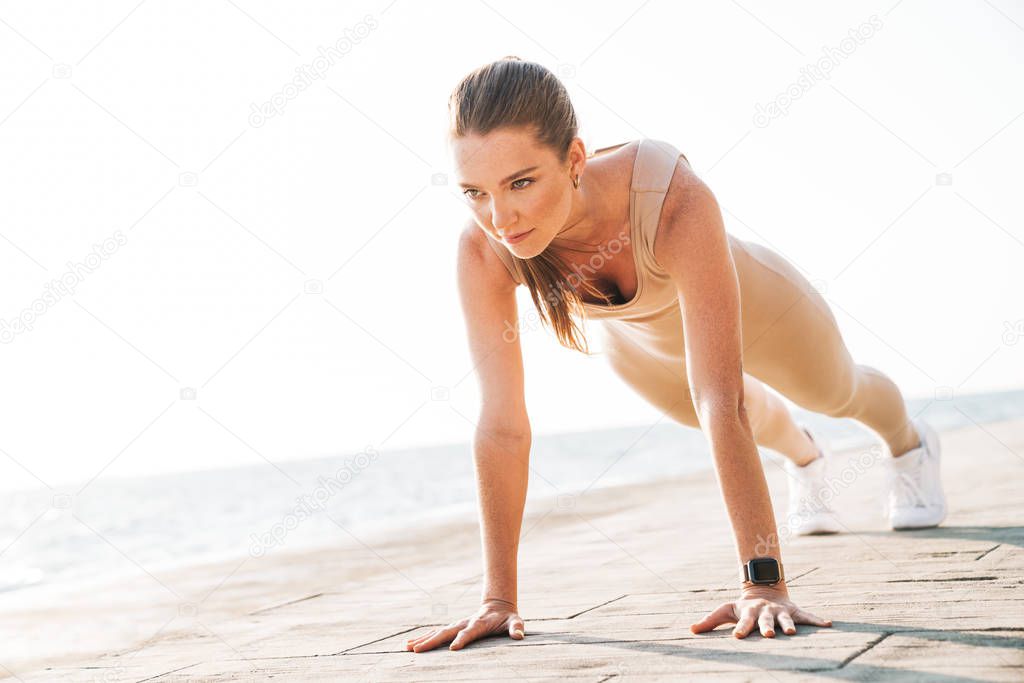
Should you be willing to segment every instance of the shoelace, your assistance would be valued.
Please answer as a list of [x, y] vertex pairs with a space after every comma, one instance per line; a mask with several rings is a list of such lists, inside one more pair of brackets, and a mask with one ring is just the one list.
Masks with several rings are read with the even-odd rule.
[[907, 506], [909, 502], [915, 507], [927, 507], [928, 503], [923, 492], [920, 478], [924, 464], [919, 462], [918, 466], [909, 470], [892, 472], [890, 476], [891, 490], [886, 511], [891, 511], [893, 506]]

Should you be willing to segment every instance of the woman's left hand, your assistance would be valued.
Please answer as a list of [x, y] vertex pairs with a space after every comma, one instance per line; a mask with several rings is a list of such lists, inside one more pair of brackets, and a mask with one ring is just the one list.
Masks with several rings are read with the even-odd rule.
[[742, 589], [741, 597], [735, 601], [724, 603], [706, 616], [700, 621], [691, 625], [691, 631], [696, 634], [712, 630], [723, 624], [736, 623], [732, 634], [738, 638], [743, 638], [757, 625], [763, 637], [775, 637], [775, 621], [788, 636], [796, 633], [795, 623], [806, 624], [831, 628], [832, 620], [824, 619], [797, 607], [789, 598], [786, 587], [768, 586], [753, 586]]

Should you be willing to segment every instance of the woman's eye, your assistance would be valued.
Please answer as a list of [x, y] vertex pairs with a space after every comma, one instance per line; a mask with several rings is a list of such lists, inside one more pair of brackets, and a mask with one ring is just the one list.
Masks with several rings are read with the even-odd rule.
[[[511, 183], [512, 188], [518, 190], [523, 189], [534, 182], [534, 179], [530, 178], [521, 178]], [[482, 194], [478, 190], [471, 188], [463, 190], [463, 194], [470, 199], [475, 199]], [[520, 183], [526, 183], [522, 185], [517, 185]]]

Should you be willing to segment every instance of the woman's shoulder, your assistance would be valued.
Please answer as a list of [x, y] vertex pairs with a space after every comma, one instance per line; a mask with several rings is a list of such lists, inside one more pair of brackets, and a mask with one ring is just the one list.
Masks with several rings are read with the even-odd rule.
[[685, 154], [672, 141], [656, 138], [645, 137], [607, 147], [597, 149], [588, 157], [588, 161], [600, 160], [601, 164], [613, 187], [623, 183], [627, 188], [650, 191], [666, 191], [679, 184], [690, 185], [695, 177]]
[[608, 157], [612, 156], [625, 157], [633, 157], [640, 144], [640, 139], [627, 141], [593, 150], [588, 154], [588, 159], [594, 159], [600, 157]]
[[629, 193], [632, 187], [636, 160], [641, 140], [633, 140], [609, 147], [599, 148], [587, 157], [587, 169], [584, 173], [590, 173], [600, 191], [616, 206], [615, 214], [628, 214]]
[[657, 238], [653, 243], [652, 250], [657, 260], [661, 261], [665, 249], [683, 248], [694, 239], [703, 239], [702, 235], [716, 226], [722, 228], [721, 208], [713, 191], [694, 171], [684, 156], [677, 159], [665, 192], [661, 208]]
[[588, 164], [596, 163], [602, 167], [611, 171], [618, 177], [625, 178], [628, 182], [631, 177], [642, 139], [637, 139], [610, 146], [596, 149], [589, 154], [587, 158]]
[[[460, 259], [471, 259], [481, 265], [484, 271], [493, 276], [503, 285], [510, 284], [514, 287], [522, 283], [511, 254], [504, 245], [488, 236], [485, 232], [473, 219], [469, 219], [463, 226], [459, 241]], [[502, 276], [500, 271], [505, 271], [506, 275]]]

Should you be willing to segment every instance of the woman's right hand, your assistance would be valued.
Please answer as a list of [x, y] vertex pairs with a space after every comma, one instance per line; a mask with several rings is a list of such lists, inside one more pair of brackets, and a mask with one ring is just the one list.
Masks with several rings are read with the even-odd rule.
[[440, 645], [450, 642], [449, 650], [457, 650], [476, 640], [493, 635], [505, 634], [518, 641], [525, 637], [525, 626], [514, 604], [503, 600], [491, 599], [484, 602], [472, 616], [433, 630], [424, 635], [407, 641], [406, 649], [417, 652], [430, 650]]

